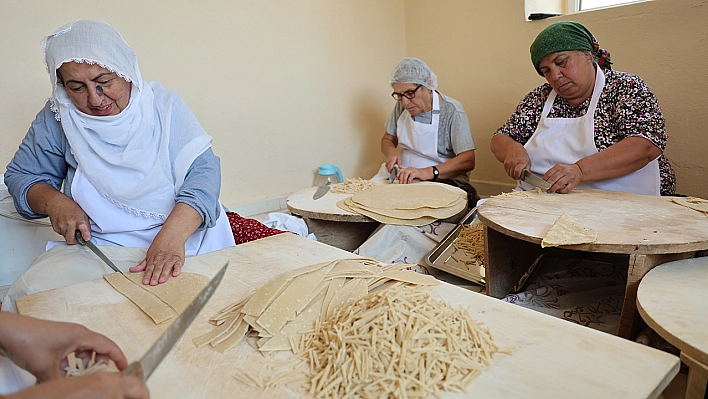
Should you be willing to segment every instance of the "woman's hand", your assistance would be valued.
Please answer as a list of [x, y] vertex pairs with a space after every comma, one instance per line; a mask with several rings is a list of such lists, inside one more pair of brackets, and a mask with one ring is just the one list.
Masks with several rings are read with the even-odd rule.
[[138, 377], [106, 372], [98, 372], [84, 376], [64, 378], [36, 385], [6, 397], [8, 399], [105, 399], [146, 399], [150, 397], [148, 389], [144, 382]]
[[581, 159], [573, 164], [559, 164], [554, 166], [545, 173], [544, 179], [553, 184], [549, 192], [567, 193], [582, 182], [603, 180], [623, 176], [642, 168], [662, 154], [661, 150], [645, 138], [631, 136], [618, 142], [601, 151]]
[[499, 134], [493, 137], [491, 143], [491, 149], [497, 159], [503, 163], [506, 173], [515, 180], [519, 180], [524, 169], [530, 169], [531, 165], [531, 160], [525, 148], [519, 143], [507, 136]]
[[564, 194], [569, 192], [583, 181], [583, 174], [581, 168], [576, 164], [556, 164], [545, 173], [543, 177], [547, 182], [551, 184], [551, 188], [547, 192], [552, 193], [556, 192]]
[[72, 323], [52, 322], [6, 312], [0, 312], [0, 346], [8, 357], [16, 364], [34, 375], [40, 383], [60, 378], [65, 374], [65, 369], [68, 365], [68, 358], [69, 353], [75, 353], [77, 357], [88, 360], [95, 351], [97, 360], [106, 363], [110, 359], [115, 363], [119, 370], [125, 369], [128, 365], [126, 357], [113, 341], [80, 325]]
[[202, 223], [201, 215], [192, 207], [184, 203], [177, 203], [148, 249], [145, 259], [139, 265], [129, 268], [130, 272], [138, 272], [145, 271], [143, 284], [156, 285], [166, 282], [170, 276], [176, 277], [179, 275], [185, 259], [185, 244], [188, 238]]
[[38, 183], [31, 186], [27, 193], [27, 199], [30, 206], [35, 212], [48, 215], [54, 231], [63, 236], [68, 244], [77, 244], [75, 236], [75, 231], [80, 230], [85, 240], [90, 240], [91, 236], [90, 224], [88, 216], [77, 203], [53, 187], [45, 183]]
[[162, 230], [154, 239], [146, 254], [146, 258], [138, 265], [129, 269], [132, 272], [136, 272], [145, 271], [143, 280], [143, 284], [153, 286], [164, 283], [169, 279], [170, 275], [176, 277], [179, 275], [184, 264], [185, 256], [185, 241], [174, 240], [166, 234], [161, 234]]
[[75, 231], [80, 230], [84, 239], [88, 241], [91, 237], [91, 232], [89, 219], [87, 215], [83, 210], [76, 202], [62, 194], [58, 201], [53, 201], [47, 208], [49, 217], [53, 227], [54, 231], [61, 235], [65, 238], [67, 244], [78, 244], [75, 235]]
[[414, 179], [423, 180], [432, 180], [433, 176], [432, 167], [421, 168], [407, 167], [399, 171], [398, 176], [399, 183], [403, 184], [407, 184], [412, 183]]
[[390, 156], [392, 157], [387, 158], [385, 165], [389, 173], [393, 171], [394, 165], [399, 165], [399, 169], [402, 163], [400, 153], [396, 152], [395, 155]]

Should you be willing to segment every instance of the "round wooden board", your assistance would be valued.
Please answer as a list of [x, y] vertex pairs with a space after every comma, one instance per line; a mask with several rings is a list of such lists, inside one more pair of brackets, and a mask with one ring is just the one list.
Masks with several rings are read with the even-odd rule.
[[708, 364], [708, 297], [708, 292], [705, 288], [705, 283], [708, 279], [708, 257], [701, 257], [662, 264], [653, 269], [642, 279], [637, 292], [637, 307], [642, 317], [650, 327], [683, 352], [700, 361], [704, 364]]
[[563, 214], [567, 214], [584, 226], [596, 230], [599, 236], [594, 243], [563, 246], [569, 249], [609, 253], [640, 254], [678, 253], [708, 249], [708, 218], [705, 214], [671, 202], [673, 197], [650, 196], [611, 191], [585, 189], [575, 190], [568, 194], [554, 194], [527, 192], [530, 197], [493, 197], [478, 207], [479, 219], [492, 229], [512, 237], [539, 244], [554, 222]]
[[290, 195], [287, 199], [287, 207], [291, 212], [304, 218], [334, 221], [351, 222], [375, 222], [374, 220], [360, 214], [351, 213], [337, 207], [336, 203], [341, 200], [349, 197], [353, 194], [339, 194], [328, 192], [317, 201], [312, 198], [318, 187], [311, 187], [306, 189], [298, 191]]

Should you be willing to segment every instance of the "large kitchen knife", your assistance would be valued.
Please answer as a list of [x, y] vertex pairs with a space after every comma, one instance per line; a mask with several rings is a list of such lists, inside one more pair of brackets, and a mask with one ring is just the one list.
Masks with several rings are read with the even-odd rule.
[[550, 189], [551, 185], [539, 176], [533, 173], [526, 169], [522, 173], [522, 180], [525, 182], [543, 190], [546, 191]]
[[394, 164], [391, 173], [389, 177], [389, 181], [392, 183], [396, 180], [398, 172], [399, 172], [399, 168], [397, 164]]
[[94, 244], [90, 241], [85, 241], [81, 234], [80, 230], [76, 230], [75, 235], [76, 239], [80, 244], [89, 248], [101, 259], [111, 268], [115, 271], [124, 275], [125, 275], [100, 249]]
[[326, 185], [322, 186], [319, 186], [313, 196], [313, 200], [317, 200], [321, 198], [330, 190], [330, 186], [331, 180], [328, 178]]
[[146, 381], [192, 322], [211, 296], [220, 283], [230, 262], [227, 262], [209, 283], [191, 302], [187, 307], [173, 322], [170, 326], [158, 339], [139, 361], [131, 363], [122, 373], [139, 377]]

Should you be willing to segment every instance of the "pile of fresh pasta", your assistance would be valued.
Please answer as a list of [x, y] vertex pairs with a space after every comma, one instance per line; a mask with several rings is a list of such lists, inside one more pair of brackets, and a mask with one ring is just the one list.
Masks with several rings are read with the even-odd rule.
[[457, 237], [452, 244], [455, 249], [463, 252], [464, 256], [459, 256], [454, 253], [451, 257], [458, 262], [463, 263], [468, 270], [477, 270], [484, 265], [484, 233], [483, 224], [478, 221], [476, 223], [463, 225]]
[[[488, 330], [472, 319], [465, 309], [456, 309], [433, 295], [427, 286], [440, 284], [434, 278], [403, 269], [408, 265], [384, 265], [372, 259], [359, 258], [342, 260], [310, 266], [273, 280], [250, 296], [222, 310], [210, 321], [218, 327], [193, 341], [198, 346], [206, 345], [223, 352], [247, 336], [254, 340], [253, 346], [269, 356], [261, 360], [267, 364], [268, 373], [253, 367], [238, 369], [234, 377], [248, 386], [264, 388], [287, 387], [300, 392], [308, 392], [318, 398], [361, 397], [424, 397], [442, 392], [465, 392], [466, 387], [492, 359], [493, 355], [500, 351]], [[283, 350], [290, 354], [284, 359], [281, 355]]]
[[367, 180], [360, 178], [347, 178], [344, 182], [331, 186], [333, 187], [329, 190], [333, 193], [340, 194], [352, 194], [364, 191], [377, 186], [385, 184], [390, 184], [389, 180]]

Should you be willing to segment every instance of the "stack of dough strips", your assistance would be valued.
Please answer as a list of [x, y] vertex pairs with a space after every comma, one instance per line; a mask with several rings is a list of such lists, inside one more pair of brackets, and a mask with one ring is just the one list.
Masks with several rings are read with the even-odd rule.
[[75, 357], [74, 352], [68, 356], [68, 366], [65, 367], [66, 375], [68, 377], [74, 377], [86, 375], [101, 371], [117, 371], [113, 363], [109, 364], [103, 363], [97, 363], [95, 359], [97, 354], [94, 351], [91, 358], [86, 361], [86, 366], [81, 358]]
[[373, 180], [365, 180], [361, 178], [355, 178], [351, 179], [347, 178], [344, 182], [333, 186], [330, 190], [332, 193], [343, 194], [352, 194], [363, 191], [379, 185], [387, 184], [390, 183], [386, 180], [375, 181]]
[[210, 322], [217, 326], [212, 331], [194, 339], [194, 343], [199, 347], [209, 344], [215, 350], [223, 352], [234, 346], [250, 331], [258, 337], [256, 344], [261, 352], [292, 350], [296, 348], [302, 331], [310, 330], [316, 321], [322, 322], [347, 302], [361, 299], [372, 289], [388, 281], [392, 280], [421, 285], [438, 285], [439, 283], [434, 277], [417, 273], [403, 269], [411, 265], [403, 264], [384, 265], [373, 259], [363, 258], [344, 259], [308, 266], [279, 277], [266, 284], [249, 297], [243, 299], [221, 310]]
[[464, 392], [466, 386], [491, 359], [492, 355], [498, 351], [488, 331], [472, 320], [465, 310], [453, 308], [441, 300], [433, 299], [425, 287], [440, 284], [435, 278], [406, 270], [407, 264], [382, 264], [373, 259], [358, 258], [339, 260], [305, 267], [274, 279], [249, 296], [221, 310], [210, 322], [216, 326], [211, 332], [193, 339], [196, 346], [209, 346], [220, 352], [228, 350], [246, 336], [262, 354], [271, 354], [269, 371], [251, 361], [248, 368], [238, 368], [234, 378], [249, 386], [264, 388], [287, 387], [300, 391], [307, 391], [319, 398], [360, 397], [424, 397], [441, 391]]
[[296, 356], [276, 370], [274, 375], [264, 378], [241, 368], [235, 377], [250, 386], [273, 387], [279, 383], [308, 391], [317, 398], [342, 398], [346, 397], [375, 398], [423, 398], [432, 395], [439, 397], [442, 392], [466, 393], [466, 387], [492, 360], [493, 354], [500, 352], [488, 330], [472, 319], [466, 310], [453, 308], [442, 300], [435, 298], [424, 288], [396, 283], [375, 291], [360, 300], [340, 308], [324, 321], [315, 323], [314, 327], [300, 338], [294, 351]]
[[484, 235], [483, 224], [477, 221], [476, 223], [462, 226], [458, 236], [454, 241], [452, 245], [456, 250], [463, 251], [464, 257], [457, 256], [454, 252], [451, 257], [455, 260], [464, 264], [468, 270], [477, 270], [484, 265]]

